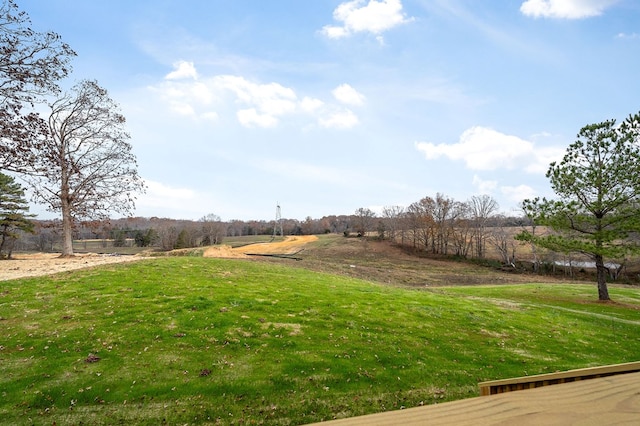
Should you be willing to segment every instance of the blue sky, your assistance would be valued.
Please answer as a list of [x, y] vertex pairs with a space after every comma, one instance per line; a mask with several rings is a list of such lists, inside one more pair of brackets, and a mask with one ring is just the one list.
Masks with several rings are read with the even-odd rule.
[[383, 206], [406, 205], [439, 192], [460, 201], [485, 193], [495, 198], [504, 212], [513, 212], [525, 197], [554, 196], [544, 175], [550, 162], [559, 159], [582, 126], [614, 118], [620, 120], [640, 110], [640, 3], [636, 0], [267, 0], [19, 0], [19, 7], [30, 15], [34, 29], [55, 31], [78, 52], [67, 87], [84, 78], [96, 79], [122, 107], [141, 172], [149, 188], [138, 200], [135, 215], [196, 219], [213, 212], [226, 220], [273, 219], [279, 202], [283, 217], [298, 219], [352, 213], [361, 206], [378, 212]]

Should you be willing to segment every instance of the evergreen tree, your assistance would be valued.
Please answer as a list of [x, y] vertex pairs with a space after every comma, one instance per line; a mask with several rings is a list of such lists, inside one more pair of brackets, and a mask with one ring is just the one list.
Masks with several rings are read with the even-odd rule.
[[33, 232], [34, 225], [28, 218], [32, 216], [26, 214], [29, 208], [27, 202], [24, 197], [24, 190], [13, 178], [7, 175], [0, 173], [0, 259], [10, 259], [14, 241], [19, 237], [18, 231], [27, 232]]
[[636, 237], [640, 231], [640, 113], [629, 117], [618, 126], [615, 120], [584, 126], [578, 134], [578, 139], [568, 147], [565, 155], [560, 163], [552, 162], [546, 175], [560, 200], [524, 200], [523, 209], [537, 224], [551, 227], [557, 233], [541, 236], [525, 232], [519, 235], [519, 239], [526, 240], [555, 251], [580, 253], [589, 256], [596, 265], [599, 300], [610, 300], [606, 280], [608, 269], [605, 259], [620, 261], [631, 255], [640, 253], [640, 244]]

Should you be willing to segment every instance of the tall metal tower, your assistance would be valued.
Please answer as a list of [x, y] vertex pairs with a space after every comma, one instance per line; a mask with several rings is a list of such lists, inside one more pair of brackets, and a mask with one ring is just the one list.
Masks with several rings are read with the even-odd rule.
[[280, 236], [284, 236], [283, 231], [283, 227], [281, 213], [281, 208], [279, 204], [279, 202], [277, 205], [275, 223], [274, 222], [272, 241], [276, 237], [278, 232], [278, 228], [279, 228]]

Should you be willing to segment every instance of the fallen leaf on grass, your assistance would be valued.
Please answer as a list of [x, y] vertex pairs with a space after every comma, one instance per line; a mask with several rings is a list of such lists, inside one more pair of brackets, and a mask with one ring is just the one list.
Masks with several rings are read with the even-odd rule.
[[87, 363], [94, 363], [100, 361], [101, 358], [98, 356], [93, 354], [89, 354], [87, 358], [86, 358], [84, 362]]

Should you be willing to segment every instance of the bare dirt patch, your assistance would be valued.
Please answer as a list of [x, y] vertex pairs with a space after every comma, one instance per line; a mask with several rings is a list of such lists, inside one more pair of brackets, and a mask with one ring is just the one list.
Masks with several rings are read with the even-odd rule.
[[242, 258], [247, 256], [243, 253], [236, 251], [231, 247], [227, 245], [216, 246], [208, 247], [203, 253], [203, 257], [224, 258]]
[[127, 262], [139, 260], [145, 258], [142, 256], [122, 256], [91, 254], [79, 254], [73, 257], [67, 258], [60, 258], [60, 253], [34, 253], [32, 254], [20, 254], [14, 255], [12, 259], [0, 261], [0, 280], [8, 280], [29, 277], [42, 276], [67, 271], [92, 267], [107, 264]]
[[271, 242], [265, 243], [257, 243], [235, 248], [230, 247], [225, 245], [210, 247], [203, 253], [203, 257], [239, 258], [247, 257], [249, 254], [290, 255], [297, 253], [308, 243], [318, 240], [318, 237], [313, 235], [306, 235], [302, 236], [292, 236], [286, 237], [284, 241]]

